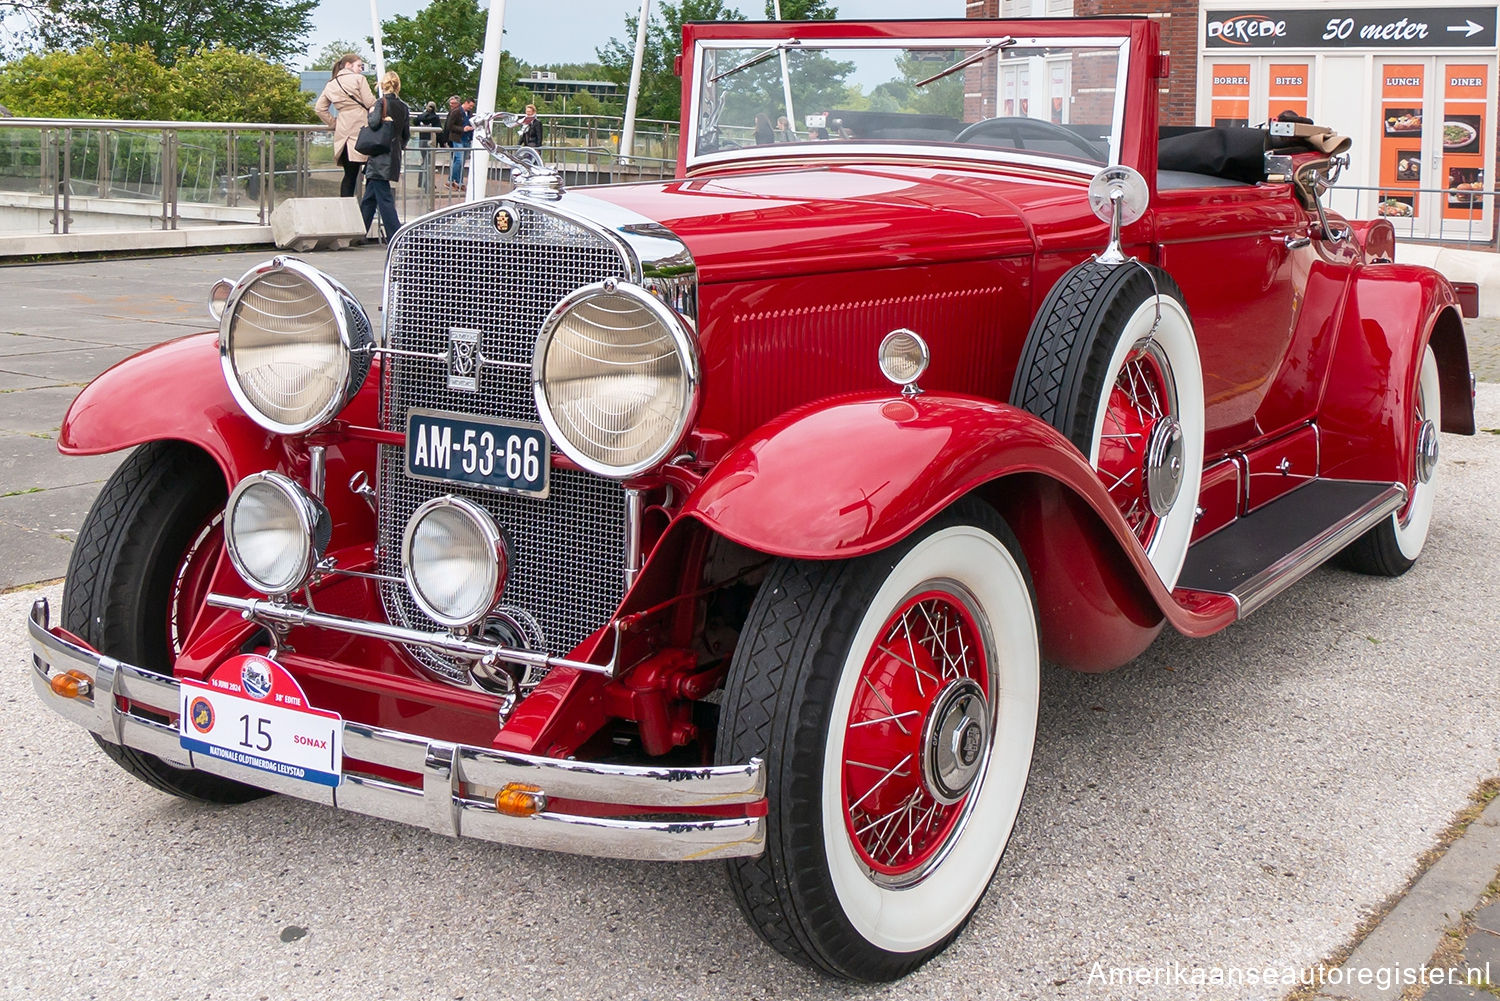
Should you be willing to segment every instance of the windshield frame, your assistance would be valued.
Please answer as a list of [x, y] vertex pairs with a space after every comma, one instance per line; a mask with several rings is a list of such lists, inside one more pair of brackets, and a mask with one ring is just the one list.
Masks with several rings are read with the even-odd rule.
[[[759, 32], [694, 38], [692, 72], [683, 84], [689, 102], [683, 128], [683, 163], [687, 173], [750, 161], [770, 161], [778, 164], [800, 160], [859, 159], [921, 156], [935, 160], [961, 159], [988, 164], [1057, 169], [1087, 177], [1106, 166], [1121, 163], [1132, 52], [1130, 32], [1108, 33], [1113, 25], [1094, 23], [1090, 28], [1103, 29], [1084, 34], [1037, 32], [1042, 23], [1021, 21], [975, 21], [973, 34], [947, 33], [929, 36], [919, 31], [877, 35], [812, 33], [807, 30], [814, 22], [761, 23], [786, 30], [785, 37], [767, 37]], [[905, 141], [844, 139], [832, 144], [792, 142], [699, 153], [701, 104], [707, 69], [713, 61], [705, 57], [710, 50], [770, 49], [790, 41], [796, 50], [909, 49], [978, 49], [1001, 42], [1010, 36], [1015, 42], [996, 52], [998, 58], [1007, 49], [1115, 49], [1118, 54], [1106, 164], [1068, 157], [963, 143], [910, 140]], [[820, 27], [839, 27], [838, 22], [824, 22]]]

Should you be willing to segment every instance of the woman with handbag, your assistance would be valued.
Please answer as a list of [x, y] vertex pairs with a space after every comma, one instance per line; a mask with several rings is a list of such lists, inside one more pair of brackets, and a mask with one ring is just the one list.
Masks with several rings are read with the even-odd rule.
[[365, 166], [365, 190], [360, 206], [367, 233], [378, 207], [387, 240], [394, 235], [400, 225], [390, 184], [399, 179], [404, 151], [410, 137], [410, 111], [399, 98], [400, 78], [394, 71], [388, 71], [381, 80], [382, 95], [368, 116], [367, 126], [358, 137], [359, 144], [371, 152]]
[[[340, 197], [351, 197], [355, 194], [357, 179], [367, 157], [355, 149], [356, 138], [376, 100], [365, 77], [363, 58], [354, 53], [346, 53], [337, 60], [333, 68], [333, 75], [316, 102], [315, 110], [320, 119], [334, 130], [335, 161], [343, 168]], [[329, 113], [330, 106], [334, 109], [334, 114]]]

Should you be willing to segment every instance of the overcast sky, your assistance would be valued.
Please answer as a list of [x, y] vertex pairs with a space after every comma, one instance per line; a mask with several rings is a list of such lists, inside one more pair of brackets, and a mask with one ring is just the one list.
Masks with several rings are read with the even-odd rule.
[[[507, 0], [505, 8], [505, 46], [516, 58], [534, 64], [587, 62], [596, 60], [595, 50], [612, 38], [624, 35], [626, 14], [639, 12], [641, 0]], [[372, 34], [370, 0], [323, 0], [316, 9], [307, 51], [311, 56], [336, 39], [358, 42]], [[963, 18], [965, 0], [837, 0], [836, 5], [841, 18]], [[398, 14], [412, 15], [425, 5], [425, 0], [374, 0], [382, 20]], [[753, 19], [764, 17], [764, 0], [732, 0], [731, 4]], [[488, 3], [481, 0], [481, 9], [488, 9]]]

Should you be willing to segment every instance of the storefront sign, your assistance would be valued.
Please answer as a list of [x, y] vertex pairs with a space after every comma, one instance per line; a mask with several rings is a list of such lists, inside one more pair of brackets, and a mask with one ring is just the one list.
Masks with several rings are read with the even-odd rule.
[[1484, 7], [1400, 8], [1329, 8], [1257, 11], [1208, 11], [1206, 19], [1205, 48], [1412, 48], [1465, 47], [1494, 48], [1496, 44], [1496, 6]]
[[1486, 124], [1488, 64], [1465, 65], [1449, 62], [1443, 68], [1443, 114], [1438, 137], [1443, 150], [1441, 182], [1446, 191], [1443, 200], [1445, 219], [1460, 220], [1480, 217], [1484, 207], [1480, 192], [1485, 189], [1484, 162], [1486, 145], [1494, 145]]
[[1210, 65], [1211, 121], [1215, 127], [1249, 125], [1251, 83], [1250, 78], [1251, 66], [1247, 63], [1216, 63]]
[[1381, 128], [1379, 180], [1382, 188], [1377, 211], [1380, 215], [1397, 218], [1412, 218], [1419, 214], [1420, 206], [1417, 189], [1424, 186], [1422, 140], [1426, 115], [1423, 101], [1425, 84], [1426, 63], [1387, 64], [1379, 71], [1381, 102]]

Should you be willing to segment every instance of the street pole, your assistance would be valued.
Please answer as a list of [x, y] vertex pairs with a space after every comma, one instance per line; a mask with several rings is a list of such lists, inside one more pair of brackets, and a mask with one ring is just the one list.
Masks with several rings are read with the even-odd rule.
[[377, 77], [376, 81], [378, 94], [379, 83], [385, 73], [385, 65], [383, 55], [381, 25], [377, 8], [377, 0], [370, 0], [370, 10], [372, 22], [372, 35]]
[[[789, 72], [786, 51], [783, 47], [778, 53], [779, 57], [788, 126], [792, 139], [796, 137], [796, 123], [789, 78]], [[781, 16], [780, 0], [773, 0], [774, 20], [781, 21]]]
[[631, 163], [634, 151], [635, 121], [637, 110], [650, 0], [642, 0], [638, 24], [635, 50], [619, 152], [619, 161], [623, 164]]
[[[476, 100], [476, 115], [494, 112], [502, 48], [505, 11], [505, 0], [491, 0], [484, 43], [479, 90]], [[466, 193], [466, 201], [475, 201], [486, 196], [488, 169], [491, 158], [488, 151], [482, 147], [470, 145], [471, 164]]]

